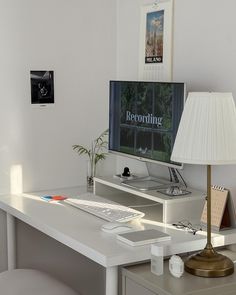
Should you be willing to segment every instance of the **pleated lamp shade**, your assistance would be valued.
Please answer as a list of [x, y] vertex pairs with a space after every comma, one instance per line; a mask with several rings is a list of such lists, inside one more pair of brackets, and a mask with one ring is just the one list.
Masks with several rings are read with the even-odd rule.
[[193, 164], [215, 165], [232, 164], [236, 164], [236, 110], [233, 98], [232, 93], [195, 92], [191, 92], [188, 96], [181, 119], [170, 160], [177, 162]]

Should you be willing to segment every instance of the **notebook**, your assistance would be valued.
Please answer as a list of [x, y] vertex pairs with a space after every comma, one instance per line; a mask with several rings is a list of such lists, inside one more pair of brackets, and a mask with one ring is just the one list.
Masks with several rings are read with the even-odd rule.
[[159, 231], [155, 229], [146, 229], [148, 230], [143, 230], [131, 232], [123, 233], [117, 235], [117, 239], [132, 246], [140, 246], [144, 245], [149, 244], [160, 242], [167, 241], [171, 239], [171, 236], [161, 231]]

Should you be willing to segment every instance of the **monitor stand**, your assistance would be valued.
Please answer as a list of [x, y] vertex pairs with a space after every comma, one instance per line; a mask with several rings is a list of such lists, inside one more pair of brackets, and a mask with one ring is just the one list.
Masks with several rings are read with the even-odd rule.
[[132, 188], [137, 189], [141, 191], [144, 191], [155, 190], [160, 193], [166, 195], [170, 197], [174, 197], [186, 195], [191, 194], [191, 191], [186, 190], [186, 188], [181, 188], [180, 184], [179, 183], [171, 182], [167, 182], [167, 181], [150, 176], [146, 176], [148, 177], [141, 177], [139, 178], [126, 180], [122, 181], [122, 184]]
[[122, 184], [139, 190], [144, 191], [153, 190], [163, 188], [168, 188], [166, 187], [170, 186], [170, 182], [165, 181], [151, 176], [148, 176], [144, 177], [140, 177], [132, 179], [127, 179], [122, 181]]
[[190, 191], [187, 190], [187, 186], [183, 178], [181, 176], [183, 184], [180, 183], [178, 176], [176, 172], [176, 169], [172, 168], [168, 168], [171, 180], [169, 181], [166, 180], [158, 177], [159, 176], [151, 176], [150, 169], [147, 162], [146, 163], [146, 164], [149, 176], [143, 177], [138, 177], [126, 179], [122, 180], [122, 184], [142, 191], [155, 190], [156, 190], [161, 193], [167, 195], [171, 197], [181, 196], [183, 195], [190, 194]]

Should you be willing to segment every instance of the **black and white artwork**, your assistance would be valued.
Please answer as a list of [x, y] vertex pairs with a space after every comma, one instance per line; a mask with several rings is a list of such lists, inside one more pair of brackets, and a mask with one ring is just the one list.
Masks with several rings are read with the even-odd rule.
[[53, 104], [54, 102], [54, 75], [53, 71], [30, 71], [31, 81], [31, 104]]

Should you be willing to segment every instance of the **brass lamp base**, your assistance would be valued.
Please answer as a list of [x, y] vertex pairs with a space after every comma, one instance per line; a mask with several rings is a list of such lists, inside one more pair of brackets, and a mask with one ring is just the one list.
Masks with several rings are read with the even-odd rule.
[[202, 251], [195, 255], [191, 256], [188, 259], [185, 263], [185, 270], [190, 273], [197, 276], [203, 277], [207, 277], [212, 278], [228, 276], [234, 272], [234, 265], [232, 261], [227, 257], [216, 252], [211, 245], [210, 246], [206, 246], [206, 248]]

